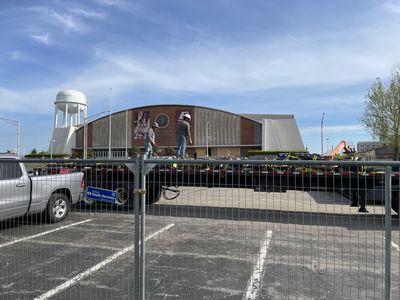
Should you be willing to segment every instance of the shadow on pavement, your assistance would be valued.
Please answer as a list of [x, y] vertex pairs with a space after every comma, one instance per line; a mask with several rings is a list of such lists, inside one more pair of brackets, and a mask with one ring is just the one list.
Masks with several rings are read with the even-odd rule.
[[[223, 207], [200, 206], [182, 205], [155, 204], [147, 208], [146, 215], [164, 216], [217, 219], [241, 221], [268, 222], [304, 225], [346, 227], [353, 230], [369, 230], [385, 230], [385, 219], [384, 215], [370, 214], [362, 214], [352, 215], [336, 213], [297, 212], [291, 212], [278, 210], [237, 208]], [[400, 228], [400, 221], [398, 216], [392, 216], [392, 228], [396, 229]]]

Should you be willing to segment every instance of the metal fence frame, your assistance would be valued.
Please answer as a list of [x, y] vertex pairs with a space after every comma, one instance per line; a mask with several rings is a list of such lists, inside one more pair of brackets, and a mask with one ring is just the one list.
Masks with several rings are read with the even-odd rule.
[[[352, 166], [356, 167], [369, 166], [382, 167], [385, 171], [385, 184], [384, 188], [385, 192], [385, 268], [384, 281], [385, 285], [384, 289], [385, 299], [391, 299], [392, 281], [391, 273], [392, 269], [392, 256], [391, 252], [392, 234], [391, 197], [392, 185], [391, 180], [393, 173], [392, 168], [400, 169], [400, 162], [386, 161], [283, 161], [251, 160], [208, 160], [194, 159], [186, 160], [170, 159], [166, 160], [156, 159], [144, 159], [144, 157], [138, 157], [131, 159], [122, 159], [100, 160], [99, 159], [87, 160], [76, 159], [72, 160], [54, 159], [55, 160], [41, 159], [21, 159], [20, 162], [29, 163], [57, 163], [62, 164], [66, 162], [85, 165], [86, 164], [93, 164], [101, 162], [112, 164], [124, 164], [132, 171], [138, 180], [134, 180], [135, 222], [135, 251], [134, 255], [135, 259], [135, 299], [145, 299], [145, 266], [146, 242], [145, 238], [146, 230], [146, 177], [151, 170], [158, 164], [173, 164], [196, 165], [200, 164], [213, 165], [227, 164], [240, 166], [244, 164], [254, 166], [270, 165], [277, 166], [284, 166], [288, 165], [295, 166], [322, 166], [326, 167], [331, 166]], [[4, 160], [0, 158], [0, 163]]]
[[[386, 300], [392, 299], [391, 294], [392, 287], [391, 268], [391, 257], [392, 229], [391, 202], [392, 198], [391, 194], [392, 186], [391, 182], [392, 172], [392, 168], [400, 169], [400, 162], [386, 161], [320, 161], [286, 160], [282, 161], [272, 160], [214, 160], [189, 159], [185, 160], [179, 159], [170, 159], [166, 161], [158, 159], [145, 159], [140, 156], [138, 164], [140, 164], [142, 169], [141, 176], [142, 188], [145, 192], [145, 178], [149, 171], [158, 163], [193, 165], [195, 164], [216, 165], [226, 164], [233, 165], [244, 165], [259, 166], [263, 165], [286, 166], [329, 166], [348, 166], [361, 167], [366, 166], [385, 167], [385, 257], [385, 273], [384, 277], [385, 287], [384, 286]], [[138, 294], [141, 300], [145, 300], [145, 281], [144, 283], [145, 272], [144, 267], [141, 267], [139, 276], [141, 279], [140, 291]], [[145, 226], [144, 220], [141, 221], [141, 244], [142, 242], [141, 266], [144, 266], [145, 262], [144, 254], [145, 248], [144, 244]], [[143, 204], [141, 213], [142, 219], [146, 217]], [[144, 194], [142, 197], [142, 203], [144, 203]]]

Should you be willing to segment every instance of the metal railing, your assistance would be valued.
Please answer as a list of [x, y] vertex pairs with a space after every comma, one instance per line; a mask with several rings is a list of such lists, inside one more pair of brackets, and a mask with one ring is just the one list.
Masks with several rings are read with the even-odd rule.
[[[118, 299], [122, 298], [145, 299], [175, 298], [184, 299], [277, 299], [300, 298], [325, 299], [398, 299], [400, 286], [399, 171], [400, 164], [396, 162], [204, 160], [143, 159], [139, 157], [127, 160], [19, 160], [29, 173], [25, 187], [30, 189], [22, 190], [24, 170], [19, 172], [14, 160], [0, 158], [0, 216], [3, 220], [0, 230], [1, 297], [5, 299], [31, 298]], [[74, 197], [74, 187], [79, 189], [79, 202]], [[84, 188], [80, 179], [79, 174], [84, 174]], [[6, 216], [13, 208], [17, 214]]]

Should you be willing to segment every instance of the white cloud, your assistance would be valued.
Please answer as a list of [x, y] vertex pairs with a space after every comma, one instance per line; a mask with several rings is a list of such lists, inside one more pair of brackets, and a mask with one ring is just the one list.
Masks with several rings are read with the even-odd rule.
[[[232, 44], [226, 44], [212, 40], [197, 40], [183, 48], [170, 48], [169, 52], [159, 48], [136, 53], [129, 46], [125, 52], [120, 49], [113, 51], [112, 45], [103, 48], [99, 46], [94, 50], [95, 54], [91, 62], [85, 62], [85, 69], [79, 69], [76, 65], [68, 85], [81, 90], [93, 96], [102, 95], [111, 87], [116, 91], [130, 91], [137, 87], [150, 88], [154, 91], [160, 90], [196, 92], [204, 94], [211, 93], [238, 93], [276, 88], [292, 88], [317, 85], [338, 86], [349, 85], [370, 80], [389, 73], [392, 65], [397, 61], [400, 50], [400, 42], [399, 37], [400, 25], [395, 22], [386, 24], [384, 19], [379, 19], [379, 23], [372, 23], [367, 27], [356, 29], [348, 28], [344, 31], [331, 32], [309, 37], [301, 37], [281, 36], [274, 40], [267, 40], [262, 37], [252, 42]], [[91, 15], [89, 11], [77, 7], [69, 8], [69, 14], [61, 13], [45, 7], [34, 8], [50, 18], [58, 25], [73, 31], [78, 31], [85, 27], [81, 19], [87, 17], [102, 17], [102, 15]], [[333, 106], [349, 103], [347, 99], [332, 97], [325, 105]], [[105, 5], [124, 5], [126, 1], [98, 0]], [[49, 42], [49, 36], [36, 34], [36, 41]], [[352, 106], [358, 106], [362, 100], [353, 95]], [[302, 103], [311, 105], [320, 99], [308, 98]]]
[[59, 9], [58, 11], [51, 7], [41, 6], [34, 6], [29, 8], [30, 11], [36, 12], [41, 15], [40, 20], [50, 23], [53, 26], [58, 27], [63, 29], [65, 33], [74, 32], [83, 32], [87, 31], [87, 25], [80, 19], [85, 13], [87, 18], [89, 13], [82, 9], [76, 8], [68, 8], [69, 13], [63, 12], [58, 12], [62, 9]]
[[82, 8], [75, 7], [73, 8], [70, 7], [68, 8], [70, 12], [77, 16], [80, 16], [88, 18], [103, 18], [107, 15], [105, 13], [101, 12], [97, 12], [90, 10], [86, 10]]
[[[326, 92], [322, 95], [318, 95], [318, 96], [301, 99], [302, 102], [305, 106], [314, 107], [324, 110], [333, 110], [338, 111], [343, 110], [348, 111], [354, 108], [359, 108], [361, 104], [363, 104], [365, 100], [363, 95], [360, 96], [358, 93], [354, 94], [350, 92], [343, 94], [337, 91], [335, 91], [332, 96], [329, 92]], [[364, 95], [368, 92], [366, 88]]]
[[[342, 134], [343, 136], [351, 134], [365, 134], [368, 132], [367, 129], [360, 125], [344, 125], [342, 126], [324, 126], [323, 129], [323, 133], [327, 135], [332, 134]], [[302, 134], [302, 136], [312, 136], [319, 135], [321, 132], [321, 127], [319, 126], [315, 126], [311, 127], [302, 127], [300, 130]]]
[[35, 35], [33, 34], [32, 33], [31, 38], [38, 42], [43, 44], [48, 45], [50, 44], [50, 36], [47, 32], [46, 34], [39, 35]]
[[108, 6], [124, 7], [128, 5], [128, 1], [124, 0], [95, 0], [95, 2], [101, 5]]
[[23, 55], [21, 52], [16, 50], [17, 51], [13, 51], [9, 53], [9, 56], [10, 60], [15, 61], [22, 61], [24, 56]]
[[76, 17], [72, 15], [59, 13], [52, 9], [50, 9], [49, 12], [49, 17], [50, 17], [54, 20], [56, 24], [60, 26], [66, 31], [73, 31], [77, 32], [84, 31], [85, 27]]
[[[83, 85], [95, 90], [104, 86], [117, 86], [121, 88], [130, 88], [134, 86], [150, 86], [156, 89], [196, 92], [228, 92], [232, 93], [286, 87], [322, 85], [347, 85], [370, 80], [388, 73], [391, 67], [398, 59], [400, 48], [399, 32], [400, 26], [398, 22], [386, 23], [384, 19], [376, 20], [364, 28], [350, 28], [308, 37], [281, 36], [273, 40], [262, 37], [252, 42], [232, 44], [225, 44], [221, 41], [198, 39], [185, 47], [171, 48], [167, 51], [150, 50], [147, 54], [137, 53], [128, 47], [124, 54], [119, 48], [114, 52], [109, 44], [106, 49], [98, 47], [91, 65], [82, 70], [77, 70], [76, 79], [71, 79], [71, 84]], [[31, 8], [39, 11], [56, 25], [62, 27], [67, 32], [71, 31], [80, 32], [88, 30], [83, 18], [103, 18], [104, 14], [88, 10], [76, 5], [65, 8], [69, 13], [60, 12], [48, 7], [39, 7]], [[127, 1], [117, 0], [96, 0], [103, 5], [126, 5]], [[43, 43], [50, 43], [48, 35], [33, 35], [32, 38]], [[337, 103], [335, 99], [331, 103]]]
[[52, 103], [55, 96], [58, 91], [54, 88], [45, 88], [41, 89], [25, 90], [19, 89], [18, 91], [5, 88], [0, 86], [0, 99], [2, 99], [1, 106], [1, 111], [7, 112], [40, 113], [51, 113], [54, 109], [51, 104]]
[[400, 14], [400, 2], [397, 0], [390, 0], [392, 1], [387, 1], [382, 4], [382, 8], [390, 13], [396, 14]]
[[146, 54], [130, 52], [125, 54], [115, 54], [106, 49], [97, 49], [97, 55], [93, 64], [81, 72], [77, 82], [85, 82], [92, 87], [101, 86], [107, 81], [115, 85], [130, 87], [143, 85], [166, 90], [178, 90], [196, 92], [241, 92], [255, 90], [263, 90], [272, 88], [320, 85], [350, 85], [355, 83], [373, 79], [389, 72], [391, 67], [398, 57], [400, 50], [400, 43], [393, 43], [393, 38], [397, 36], [397, 31], [391, 31], [388, 27], [385, 32], [379, 31], [372, 33], [367, 40], [363, 34], [359, 36], [357, 42], [346, 46], [346, 40], [352, 38], [343, 38], [337, 42], [332, 40], [308, 39], [298, 40], [282, 39], [274, 43], [258, 42], [244, 46], [240, 45], [222, 45], [206, 46], [194, 44], [185, 49], [181, 49], [168, 54], [164, 52], [150, 52]]

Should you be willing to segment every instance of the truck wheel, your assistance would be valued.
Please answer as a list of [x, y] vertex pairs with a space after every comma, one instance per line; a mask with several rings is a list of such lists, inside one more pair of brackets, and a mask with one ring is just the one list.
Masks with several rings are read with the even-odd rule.
[[391, 205], [393, 210], [395, 211], [398, 216], [399, 214], [399, 192], [394, 192], [396, 193], [392, 193], [392, 201]]
[[121, 187], [117, 187], [113, 190], [117, 193], [115, 203], [117, 206], [123, 206], [129, 203], [129, 197], [130, 199], [129, 191], [128, 187], [124, 186], [119, 186]]
[[90, 199], [85, 196], [84, 198], [83, 196], [83, 200], [84, 204], [89, 206], [93, 204], [95, 201], [92, 199]]
[[70, 202], [67, 196], [63, 194], [57, 193], [53, 193], [55, 194], [52, 194], [48, 202], [45, 214], [49, 222], [53, 223], [60, 222], [65, 219], [68, 214], [70, 210]]
[[159, 201], [161, 194], [161, 185], [149, 185], [148, 190], [146, 194], [146, 204], [149, 205], [157, 202], [158, 201]]

